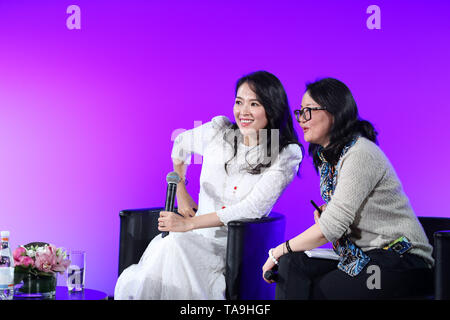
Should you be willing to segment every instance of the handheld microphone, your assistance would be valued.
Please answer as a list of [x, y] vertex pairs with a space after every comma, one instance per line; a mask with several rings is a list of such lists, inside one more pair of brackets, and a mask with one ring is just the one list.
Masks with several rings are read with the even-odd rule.
[[278, 278], [278, 272], [277, 274], [278, 268], [278, 267], [276, 264], [272, 269], [265, 272], [264, 274], [264, 278], [267, 280], [272, 280], [276, 282], [277, 282]]
[[275, 271], [271, 270], [269, 270], [264, 273], [264, 277], [265, 279], [270, 281], [271, 280], [275, 281], [275, 283], [278, 279], [278, 275]]
[[[176, 196], [177, 184], [182, 180], [176, 172], [171, 172], [167, 175], [166, 179], [167, 183], [166, 199], [165, 206], [165, 211], [174, 212], [175, 196]], [[166, 231], [162, 232], [162, 238], [163, 238], [169, 234], [169, 232]]]

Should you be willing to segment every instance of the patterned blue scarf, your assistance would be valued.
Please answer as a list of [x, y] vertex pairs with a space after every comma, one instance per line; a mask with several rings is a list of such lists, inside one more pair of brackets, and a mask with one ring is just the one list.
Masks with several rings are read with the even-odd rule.
[[324, 201], [327, 203], [330, 201], [335, 189], [337, 181], [337, 173], [338, 173], [336, 169], [339, 165], [343, 157], [350, 148], [355, 144], [359, 137], [359, 135], [353, 138], [350, 142], [345, 145], [342, 151], [338, 162], [336, 166], [332, 166], [329, 162], [327, 162], [323, 155], [323, 147], [319, 147], [317, 152], [318, 156], [322, 162], [320, 170], [320, 181], [321, 195]]

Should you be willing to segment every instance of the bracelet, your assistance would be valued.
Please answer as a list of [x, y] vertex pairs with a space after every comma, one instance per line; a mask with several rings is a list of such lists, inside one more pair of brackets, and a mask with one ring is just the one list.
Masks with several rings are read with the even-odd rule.
[[285, 242], [286, 246], [286, 247], [289, 253], [292, 253], [293, 252], [289, 244], [289, 240], [288, 240]]
[[183, 182], [185, 185], [186, 187], [188, 183], [188, 180], [185, 178], [180, 178], [180, 179], [179, 183]]
[[273, 255], [273, 249], [272, 247], [269, 251], [269, 256], [276, 265], [278, 265], [278, 262]]

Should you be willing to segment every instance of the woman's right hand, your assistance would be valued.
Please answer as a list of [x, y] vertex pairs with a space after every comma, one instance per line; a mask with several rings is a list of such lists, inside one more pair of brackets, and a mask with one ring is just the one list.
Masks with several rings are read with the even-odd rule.
[[192, 198], [187, 191], [185, 186], [184, 183], [180, 183], [177, 187], [177, 191], [176, 195], [177, 197], [178, 213], [179, 213], [185, 217], [191, 217], [195, 216], [195, 214], [194, 209], [198, 209], [198, 206]]

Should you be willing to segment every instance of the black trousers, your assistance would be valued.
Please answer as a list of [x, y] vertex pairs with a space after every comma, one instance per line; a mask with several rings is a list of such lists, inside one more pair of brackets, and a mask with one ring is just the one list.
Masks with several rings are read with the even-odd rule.
[[293, 300], [300, 299], [304, 300], [343, 299], [410, 299], [432, 295], [434, 289], [433, 270], [429, 268], [423, 259], [415, 255], [406, 253], [402, 255], [393, 252], [380, 249], [366, 251], [371, 260], [357, 276], [353, 277], [336, 268], [339, 261], [323, 259], [310, 258], [302, 252], [296, 252], [283, 255], [280, 259], [278, 270], [278, 277], [276, 289], [276, 300], [282, 300], [286, 299]]

